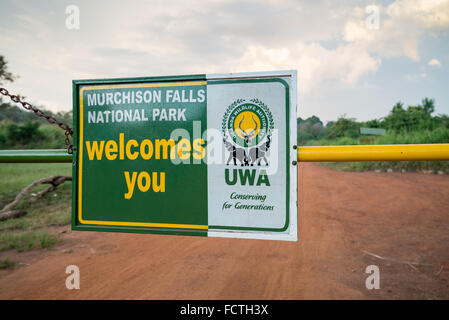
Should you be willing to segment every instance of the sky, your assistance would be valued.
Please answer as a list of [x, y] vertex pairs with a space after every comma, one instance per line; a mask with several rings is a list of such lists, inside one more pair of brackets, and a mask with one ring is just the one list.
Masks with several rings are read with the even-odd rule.
[[8, 62], [9, 71], [19, 76], [14, 82], [2, 84], [9, 91], [26, 97], [28, 101], [53, 111], [72, 110], [72, 79], [117, 78], [193, 74], [285, 70], [297, 69], [298, 73], [298, 116], [305, 118], [316, 115], [326, 122], [344, 116], [362, 121], [386, 116], [396, 102], [400, 101], [406, 105], [418, 105], [424, 97], [435, 99], [435, 114], [449, 114], [449, 0], [343, 1], [297, 1], [252, 0], [224, 1], [220, 0], [198, 1], [132, 1], [60, 1], [2, 0], [0, 12], [0, 53]]

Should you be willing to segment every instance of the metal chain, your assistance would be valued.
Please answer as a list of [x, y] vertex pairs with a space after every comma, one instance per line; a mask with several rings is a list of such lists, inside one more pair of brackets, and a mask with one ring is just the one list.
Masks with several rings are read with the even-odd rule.
[[70, 142], [69, 136], [73, 136], [73, 130], [66, 124], [58, 120], [54, 117], [50, 115], [46, 114], [41, 110], [31, 105], [30, 103], [22, 101], [18, 95], [13, 95], [8, 92], [5, 88], [0, 88], [0, 94], [7, 96], [15, 103], [20, 103], [24, 109], [33, 111], [38, 117], [45, 118], [49, 123], [58, 125], [59, 127], [65, 131], [65, 145], [66, 143], [68, 153], [71, 154], [73, 153], [73, 146]]

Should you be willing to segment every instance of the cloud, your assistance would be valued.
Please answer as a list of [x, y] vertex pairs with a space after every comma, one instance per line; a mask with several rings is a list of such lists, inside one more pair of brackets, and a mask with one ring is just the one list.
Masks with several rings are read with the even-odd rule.
[[[280, 4], [275, 1], [264, 2], [256, 1], [215, 1], [206, 3], [200, 7], [192, 7], [184, 4], [156, 3], [151, 5], [151, 10], [141, 10], [124, 24], [129, 28], [117, 28], [114, 33], [116, 40], [115, 46], [124, 51], [131, 49], [142, 52], [154, 66], [152, 71], [159, 70], [164, 74], [164, 67], [170, 66], [180, 72], [235, 72], [286, 69], [298, 69], [301, 85], [300, 92], [311, 92], [322, 84], [332, 81], [346, 85], [355, 85], [361, 76], [377, 72], [381, 62], [379, 58], [371, 55], [368, 50], [359, 44], [343, 43], [339, 40], [345, 20], [354, 7], [350, 4], [343, 5], [325, 1], [304, 2], [287, 1]], [[110, 55], [114, 56], [118, 51], [114, 48], [110, 48]], [[324, 42], [334, 42], [338, 45], [326, 46]], [[136, 70], [141, 71], [145, 69], [136, 65]], [[323, 19], [316, 19], [317, 15]]]
[[352, 13], [352, 17], [345, 23], [343, 37], [346, 41], [364, 46], [371, 53], [376, 54], [384, 58], [398, 57], [404, 55], [416, 61], [420, 60], [419, 49], [419, 44], [420, 40], [425, 33], [429, 31], [438, 31], [449, 27], [449, 0], [398, 0], [387, 6], [377, 6], [379, 10], [379, 29], [368, 29], [365, 24], [366, 14], [364, 8], [360, 7], [355, 8]]
[[71, 79], [125, 77], [195, 73], [237, 72], [285, 69], [298, 69], [300, 93], [312, 93], [330, 83], [345, 86], [356, 86], [364, 76], [376, 74], [385, 58], [406, 56], [415, 61], [420, 60], [419, 43], [427, 31], [437, 32], [449, 26], [448, 1], [421, 1], [397, 0], [389, 5], [379, 7], [381, 28], [372, 30], [366, 27], [366, 1], [349, 2], [325, 1], [261, 1], [251, 0], [209, 1], [199, 4], [187, 0], [170, 2], [161, 0], [116, 2], [112, 5], [106, 1], [72, 1], [79, 6], [81, 26], [79, 31], [65, 29], [65, 3], [7, 2], [0, 13], [0, 40], [4, 45], [3, 53], [10, 62], [10, 69], [22, 77], [12, 85], [22, 87], [21, 93], [41, 101], [47, 101], [54, 109], [64, 105], [67, 110], [71, 105]]
[[429, 66], [437, 67], [441, 67], [441, 64], [439, 60], [435, 59], [431, 59], [428, 63]]
[[361, 76], [370, 73], [375, 73], [378, 69], [381, 63], [380, 59], [370, 56], [368, 52], [363, 48], [353, 44], [341, 45], [334, 49], [328, 49], [317, 43], [306, 44], [300, 43], [291, 48], [277, 48], [277, 49], [261, 46], [250, 46], [241, 57], [232, 63], [235, 71], [244, 69], [250, 71], [255, 71], [275, 69], [298, 69], [300, 89], [300, 93], [309, 92], [319, 87], [327, 82], [333, 82], [337, 81], [349, 85], [354, 85]]
[[449, 1], [445, 0], [398, 0], [387, 7], [387, 13], [391, 18], [403, 23], [412, 24], [425, 29], [441, 29], [449, 27]]
[[407, 74], [404, 76], [405, 80], [409, 81], [410, 82], [418, 82], [423, 79], [427, 78], [427, 74], [424, 72], [417, 74]]

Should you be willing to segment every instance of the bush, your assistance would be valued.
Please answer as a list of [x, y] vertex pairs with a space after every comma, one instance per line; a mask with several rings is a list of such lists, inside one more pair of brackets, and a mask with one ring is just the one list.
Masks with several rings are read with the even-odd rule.
[[27, 251], [36, 248], [47, 248], [52, 246], [58, 242], [58, 237], [45, 231], [40, 231], [38, 232], [9, 233], [4, 233], [0, 234], [0, 251], [5, 250], [11, 249], [15, 249], [19, 252]]
[[40, 141], [43, 137], [39, 130], [40, 123], [36, 122], [28, 121], [22, 125], [18, 125], [14, 123], [7, 125], [7, 138], [11, 143], [16, 144], [26, 144], [32, 141]]
[[344, 117], [340, 117], [337, 121], [330, 125], [327, 131], [326, 137], [329, 139], [334, 139], [347, 136], [345, 137], [355, 138], [359, 136], [359, 131], [360, 125], [355, 121]]
[[63, 130], [56, 126], [48, 124], [41, 125], [39, 122], [34, 122], [28, 121], [23, 124], [0, 122], [0, 148], [5, 149], [54, 149], [65, 148], [65, 135]]
[[3, 269], [14, 269], [16, 267], [16, 263], [8, 257], [4, 259], [0, 259], [0, 270]]
[[0, 132], [0, 148], [2, 148], [5, 144], [7, 140], [5, 135]]

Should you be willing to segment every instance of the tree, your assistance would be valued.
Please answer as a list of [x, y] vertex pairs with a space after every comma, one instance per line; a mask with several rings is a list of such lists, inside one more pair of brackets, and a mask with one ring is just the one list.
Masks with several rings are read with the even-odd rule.
[[43, 138], [42, 134], [39, 130], [40, 123], [33, 121], [27, 121], [24, 125], [19, 125], [12, 123], [7, 126], [7, 136], [8, 140], [17, 143], [26, 144], [32, 141], [39, 140]]
[[366, 121], [364, 125], [369, 128], [381, 128], [382, 124], [380, 120], [378, 119], [374, 119], [372, 120]]
[[426, 97], [422, 101], [422, 105], [427, 116], [430, 118], [432, 113], [433, 113], [435, 109], [434, 102], [435, 102], [434, 99], [430, 99]]
[[1, 85], [4, 81], [8, 81], [12, 82], [17, 77], [10, 72], [9, 73], [7, 66], [7, 62], [4, 58], [4, 57], [0, 55], [0, 83]]
[[312, 116], [304, 120], [301, 118], [297, 118], [298, 138], [298, 144], [304, 144], [308, 142], [306, 141], [313, 140], [318, 140], [324, 137], [326, 129], [323, 125], [322, 121], [316, 116]]
[[322, 126], [323, 126], [323, 124], [319, 117], [313, 115], [313, 116], [310, 117], [305, 120], [305, 122], [308, 122], [314, 125], [318, 123], [319, 124]]
[[346, 118], [343, 116], [333, 123], [328, 127], [327, 134], [327, 138], [332, 139], [334, 139], [346, 136], [347, 137], [355, 138], [359, 136], [359, 132], [360, 124], [355, 121], [351, 119]]
[[403, 104], [399, 102], [394, 105], [389, 115], [383, 119], [387, 129], [397, 132], [406, 131], [408, 132], [416, 130], [431, 130], [435, 128], [436, 121], [432, 118], [432, 114], [435, 110], [434, 101], [433, 99], [425, 98], [422, 101], [421, 105], [410, 106], [406, 109], [403, 108]]

